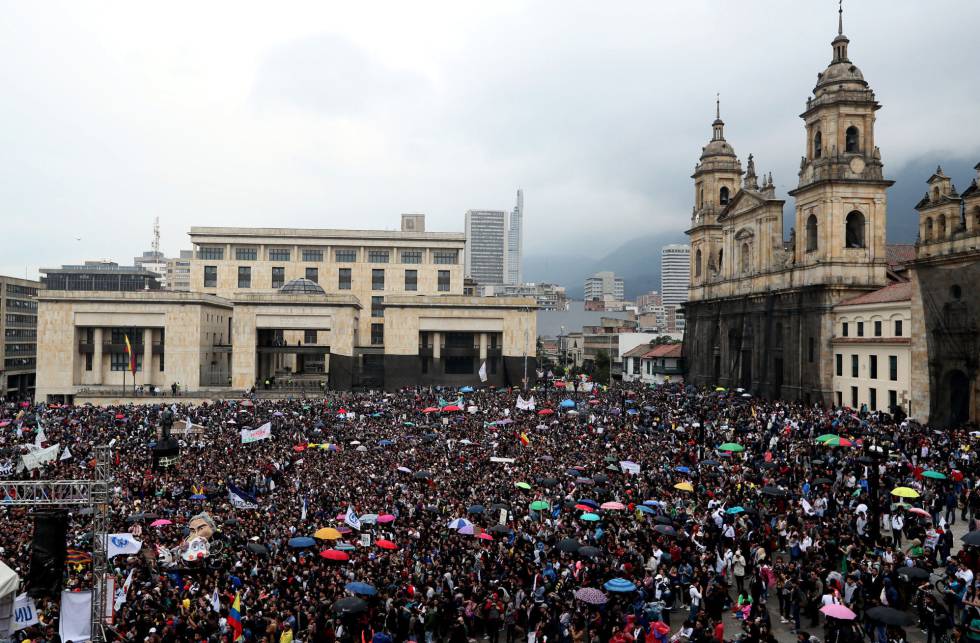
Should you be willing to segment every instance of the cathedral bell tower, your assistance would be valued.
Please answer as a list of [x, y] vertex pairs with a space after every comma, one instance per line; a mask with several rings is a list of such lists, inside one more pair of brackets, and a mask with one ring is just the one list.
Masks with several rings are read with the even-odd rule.
[[716, 100], [716, 118], [712, 124], [712, 138], [704, 148], [692, 176], [695, 189], [691, 226], [687, 232], [691, 246], [691, 256], [689, 299], [702, 299], [702, 286], [711, 281], [720, 278], [722, 265], [725, 260], [722, 251], [722, 230], [717, 217], [734, 197], [738, 189], [743, 171], [732, 147], [724, 138], [724, 123], [720, 117], [720, 100]]
[[794, 262], [805, 269], [807, 284], [835, 284], [865, 286], [880, 286], [885, 284], [885, 257], [886, 189], [894, 183], [883, 178], [881, 156], [874, 139], [875, 112], [881, 107], [860, 70], [848, 58], [849, 39], [842, 32], [842, 9], [839, 13], [838, 33], [832, 42], [832, 62], [817, 78], [817, 83], [801, 117], [806, 126], [806, 152], [801, 161], [798, 187], [788, 193], [796, 198]]

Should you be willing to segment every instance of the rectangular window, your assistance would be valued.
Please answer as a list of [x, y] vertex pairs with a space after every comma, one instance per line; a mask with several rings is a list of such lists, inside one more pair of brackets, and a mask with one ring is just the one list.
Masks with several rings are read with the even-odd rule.
[[851, 402], [850, 406], [855, 409], [858, 408], [858, 386], [851, 386]]
[[[130, 366], [129, 359], [125, 352], [120, 352], [116, 353], [111, 353], [111, 370], [117, 372], [130, 370]], [[142, 371], [142, 360], [143, 354], [140, 352], [136, 354], [136, 372]]]
[[874, 388], [869, 388], [869, 407], [871, 411], [877, 411], [877, 390]]
[[381, 323], [371, 323], [371, 345], [383, 345], [384, 341], [384, 325]]
[[843, 405], [842, 391], [836, 391], [836, 403], [838, 407], [842, 407]]
[[864, 335], [864, 322], [857, 322], [857, 336], [859, 337], [863, 337]]
[[894, 327], [894, 334], [897, 338], [903, 336], [903, 320], [895, 320]]
[[874, 324], [874, 336], [877, 337], [881, 337], [882, 335], [882, 322], [880, 321], [875, 321]]
[[268, 259], [271, 261], [290, 261], [290, 250], [287, 248], [270, 248], [268, 251]]
[[368, 261], [371, 263], [389, 263], [389, 252], [386, 250], [376, 250], [372, 249], [368, 251]]
[[856, 355], [851, 355], [851, 373], [853, 374], [850, 376], [855, 378], [859, 377], [859, 357]]
[[351, 290], [352, 286], [351, 268], [340, 268], [338, 271], [338, 290]]
[[257, 259], [257, 248], [235, 248], [235, 259], [239, 261], [253, 261]]
[[349, 249], [335, 249], [335, 261], [341, 263], [351, 263], [356, 261], [356, 256], [357, 252], [356, 249], [351, 248]]
[[844, 337], [848, 337], [849, 333], [849, 325], [847, 322], [843, 322], [842, 325], [842, 336]]
[[303, 249], [302, 252], [302, 261], [307, 262], [323, 262], [323, 251], [320, 249]]
[[284, 273], [285, 271], [284, 267], [272, 267], [271, 283], [271, 287], [275, 289], [280, 288], [283, 286], [285, 279]]
[[408, 264], [422, 264], [422, 250], [404, 250], [400, 252], [401, 259], [401, 263]]
[[159, 371], [164, 373], [165, 369], [165, 353], [160, 353], [158, 357], [159, 359], [158, 364], [159, 362]]
[[251, 287], [251, 268], [247, 266], [238, 266], [238, 288], [245, 289]]
[[223, 260], [223, 248], [219, 247], [201, 247], [198, 252], [198, 258], [205, 260]]
[[458, 251], [454, 250], [440, 250], [438, 251], [434, 251], [433, 256], [433, 264], [453, 265], [458, 263]]
[[380, 318], [384, 316], [383, 300], [383, 296], [371, 296], [371, 318]]
[[808, 361], [813, 364], [815, 357], [815, 341], [813, 337], [808, 337]]
[[450, 271], [446, 270], [439, 270], [438, 273], [438, 281], [437, 290], [440, 292], [449, 292], [451, 283], [450, 282]]
[[312, 267], [307, 267], [305, 270], [305, 279], [315, 282], [313, 283], [318, 283], [318, 268]]
[[870, 379], [877, 379], [877, 366], [878, 368], [877, 359], [877, 355], [869, 355], [869, 375]]
[[203, 286], [206, 288], [213, 288], [217, 287], [217, 266], [204, 266], [204, 281]]
[[385, 273], [384, 269], [372, 269], [372, 290], [384, 290], [385, 286]]
[[417, 291], [417, 270], [405, 270], [405, 282], [404, 289], [407, 291]]
[[304, 330], [304, 344], [308, 344], [312, 345], [317, 343], [317, 330]]
[[892, 381], [898, 381], [898, 357], [893, 355], [894, 356], [889, 356], [889, 379]]
[[93, 371], [93, 353], [85, 353], [85, 371]]
[[889, 413], [898, 406], [897, 391], [893, 390], [889, 390], [888, 394], [889, 396]]

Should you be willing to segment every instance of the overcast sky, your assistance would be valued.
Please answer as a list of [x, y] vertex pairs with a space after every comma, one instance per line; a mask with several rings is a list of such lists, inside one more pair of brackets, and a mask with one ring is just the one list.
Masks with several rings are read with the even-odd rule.
[[[837, 25], [836, 1], [638, 1], [350, 2], [273, 3], [7, 2], [0, 4], [0, 193], [4, 239], [0, 272], [19, 275], [47, 266], [103, 256], [126, 262], [150, 245], [152, 218], [160, 216], [165, 253], [185, 248], [190, 225], [394, 228], [401, 212], [426, 212], [429, 230], [461, 231], [467, 208], [511, 209], [518, 186], [526, 191], [526, 252], [555, 254], [557, 247], [598, 257], [633, 235], [687, 226], [693, 191], [689, 176], [710, 131], [716, 92], [720, 92], [727, 137], [743, 160], [752, 151], [760, 171], [772, 170], [781, 193], [793, 186], [803, 148], [802, 110], [819, 72], [828, 65]], [[979, 1], [847, 0], [844, 21], [852, 61], [862, 69], [882, 105], [876, 135], [889, 176], [916, 159], [954, 157], [980, 162]]]

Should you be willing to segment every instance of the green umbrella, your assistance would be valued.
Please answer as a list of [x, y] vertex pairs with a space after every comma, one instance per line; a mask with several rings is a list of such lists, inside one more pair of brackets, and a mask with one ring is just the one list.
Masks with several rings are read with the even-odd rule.
[[529, 490], [532, 488], [531, 487], [528, 483], [524, 482], [518, 482], [514, 485], [518, 488], [525, 490]]
[[922, 473], [923, 478], [924, 477], [941, 480], [947, 478], [947, 476], [940, 472], [932, 470], [928, 470]]
[[584, 513], [579, 517], [585, 521], [592, 522], [599, 521], [600, 517], [595, 513], [587, 512], [589, 513]]
[[744, 447], [740, 444], [728, 442], [723, 444], [719, 445], [718, 450], [721, 451], [740, 452], [744, 451]]
[[550, 505], [548, 504], [550, 503], [540, 500], [530, 503], [530, 509], [533, 511], [540, 511], [549, 509]]
[[823, 434], [817, 437], [815, 442], [822, 443], [835, 438], [839, 437], [835, 434], [827, 433], [829, 434]]

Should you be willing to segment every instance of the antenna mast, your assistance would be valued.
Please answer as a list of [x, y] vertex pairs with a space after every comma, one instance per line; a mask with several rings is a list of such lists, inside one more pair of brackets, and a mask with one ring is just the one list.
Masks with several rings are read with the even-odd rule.
[[159, 258], [160, 252], [160, 240], [159, 217], [155, 217], [154, 221], [153, 230], [153, 235], [152, 250], [155, 256]]

